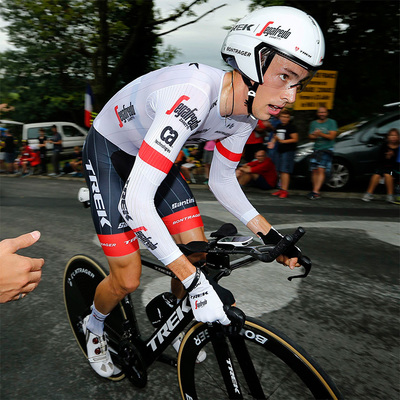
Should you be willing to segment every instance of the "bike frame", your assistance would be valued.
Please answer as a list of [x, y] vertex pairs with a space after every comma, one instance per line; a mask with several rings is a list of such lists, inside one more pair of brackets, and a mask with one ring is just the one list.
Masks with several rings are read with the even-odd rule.
[[[141, 336], [133, 304], [128, 295], [121, 301], [127, 320], [124, 327], [124, 338], [130, 340], [135, 347], [139, 350], [142, 356], [143, 363], [146, 369], [157, 360], [176, 366], [176, 361], [170, 357], [162, 356], [164, 352], [172, 342], [193, 320], [193, 313], [188, 298], [187, 293], [183, 298], [172, 310], [169, 316], [165, 319], [160, 327], [154, 331], [150, 337], [144, 340]], [[232, 261], [230, 268], [226, 268], [229, 264], [229, 257], [221, 256], [213, 257], [213, 267], [216, 271], [213, 278], [217, 281], [223, 276], [229, 274], [231, 270], [238, 268], [255, 260], [248, 256]], [[142, 256], [142, 265], [174, 278], [176, 276], [166, 267], [158, 264]]]

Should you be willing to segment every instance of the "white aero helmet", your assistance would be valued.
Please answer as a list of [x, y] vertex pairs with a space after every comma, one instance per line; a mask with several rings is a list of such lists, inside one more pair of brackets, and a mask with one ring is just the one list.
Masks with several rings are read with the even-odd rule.
[[[227, 35], [221, 49], [222, 58], [232, 67], [240, 72], [242, 76], [259, 84], [263, 84], [263, 75], [276, 53], [286, 58], [311, 72], [315, 72], [322, 64], [325, 50], [324, 38], [321, 30], [317, 23], [311, 16], [296, 8], [281, 6], [273, 6], [254, 11], [236, 23]], [[269, 52], [270, 56], [265, 59], [261, 54]]]

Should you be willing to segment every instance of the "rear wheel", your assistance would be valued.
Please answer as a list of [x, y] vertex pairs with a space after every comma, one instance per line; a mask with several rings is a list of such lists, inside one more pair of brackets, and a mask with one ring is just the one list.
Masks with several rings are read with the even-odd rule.
[[[245, 325], [239, 335], [229, 335], [223, 334], [221, 328], [200, 323], [192, 327], [184, 337], [178, 357], [178, 371], [179, 383], [183, 399], [259, 399], [293, 399], [297, 400], [314, 398], [319, 399], [342, 399], [341, 394], [333, 382], [317, 363], [301, 348], [280, 332], [257, 320], [248, 317]], [[201, 349], [206, 350], [207, 358], [201, 363], [196, 364], [196, 357]]]
[[[76, 255], [69, 260], [65, 269], [63, 287], [64, 285], [64, 300], [70, 325], [79, 346], [86, 358], [87, 357], [85, 336], [83, 332], [82, 325], [83, 319], [91, 312], [95, 291], [98, 284], [108, 275], [101, 265], [94, 260], [84, 255]], [[123, 331], [123, 323], [126, 319], [125, 312], [120, 302], [106, 319], [105, 324], [105, 332], [112, 357], [115, 364], [118, 365], [117, 358], [117, 353], [118, 347]], [[118, 367], [116, 373], [108, 379], [115, 380], [122, 380], [125, 376]]]

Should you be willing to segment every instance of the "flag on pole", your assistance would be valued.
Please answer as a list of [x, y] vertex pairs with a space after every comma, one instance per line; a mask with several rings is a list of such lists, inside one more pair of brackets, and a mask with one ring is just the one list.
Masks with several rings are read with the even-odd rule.
[[84, 107], [84, 123], [87, 128], [89, 128], [92, 124], [93, 118], [92, 113], [93, 115], [93, 93], [90, 84], [87, 84], [86, 89]]

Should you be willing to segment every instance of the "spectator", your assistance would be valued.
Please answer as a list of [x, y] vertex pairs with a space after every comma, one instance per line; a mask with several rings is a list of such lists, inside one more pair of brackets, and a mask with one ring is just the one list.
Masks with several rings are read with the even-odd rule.
[[209, 173], [214, 149], [216, 142], [212, 140], [211, 141], [207, 141], [203, 149], [203, 163], [205, 170], [205, 175], [206, 179], [203, 184], [208, 184]]
[[39, 144], [38, 143], [39, 148], [40, 160], [41, 170], [41, 174], [47, 174], [47, 161], [46, 157], [47, 153], [47, 149], [46, 145], [47, 141], [47, 137], [43, 128], [39, 128], [39, 134], [38, 138]]
[[243, 155], [244, 160], [247, 162], [254, 160], [256, 152], [264, 148], [263, 144], [264, 142], [264, 137], [266, 136], [268, 128], [272, 128], [268, 121], [263, 121], [259, 120], [256, 126], [250, 135], [245, 145]]
[[60, 155], [62, 148], [62, 139], [61, 135], [57, 130], [57, 129], [56, 125], [53, 125], [51, 129], [53, 134], [53, 135], [49, 141], [49, 143], [53, 144], [52, 164], [53, 166], [53, 173], [50, 173], [49, 176], [60, 176]]
[[75, 145], [74, 149], [73, 156], [71, 160], [65, 162], [62, 170], [62, 174], [68, 174], [72, 175], [76, 177], [83, 177], [82, 170], [82, 151], [80, 147]]
[[14, 139], [14, 137], [10, 131], [6, 129], [4, 141], [5, 143], [4, 150], [5, 156], [4, 160], [7, 166], [7, 172], [11, 174], [14, 173], [14, 163], [16, 155], [16, 147]]
[[271, 117], [268, 121], [271, 127], [270, 131], [266, 137], [265, 135], [264, 142], [264, 146], [267, 150], [267, 154], [271, 159], [275, 165], [276, 167], [277, 163], [277, 144], [274, 137], [277, 125], [280, 123], [280, 119], [274, 116], [271, 116]]
[[186, 158], [186, 162], [182, 164], [180, 169], [182, 174], [185, 178], [188, 184], [189, 183], [196, 183], [196, 180], [194, 179], [192, 171], [193, 169], [201, 167], [201, 162], [199, 158], [200, 157], [199, 150], [197, 146], [192, 146], [187, 149], [184, 149], [188, 151], [188, 155]]
[[333, 151], [335, 140], [337, 133], [337, 124], [335, 120], [328, 118], [328, 111], [326, 107], [320, 107], [317, 112], [317, 120], [311, 122], [309, 130], [309, 138], [315, 141], [314, 148], [314, 152], [311, 156], [310, 161], [310, 165], [312, 185], [312, 191], [307, 196], [310, 200], [321, 199], [320, 190], [326, 177], [330, 172], [332, 161]]
[[74, 176], [78, 176], [82, 177], [83, 176], [82, 171], [82, 151], [80, 147], [79, 146], [75, 146], [74, 149], [74, 158], [70, 163], [71, 166], [74, 173], [75, 173]]
[[277, 182], [277, 173], [274, 165], [271, 159], [267, 155], [265, 150], [260, 150], [255, 153], [256, 160], [250, 162], [241, 166], [236, 170], [236, 174], [239, 184], [243, 186], [251, 182], [257, 187], [264, 190], [268, 190], [274, 188]]
[[43, 259], [36, 259], [23, 256], [16, 254], [19, 249], [29, 247], [39, 240], [41, 232], [35, 231], [12, 239], [5, 239], [0, 242], [0, 303], [4, 303], [13, 300], [18, 300], [24, 297], [38, 286], [41, 278], [42, 268], [44, 261]]
[[280, 189], [271, 194], [280, 198], [288, 198], [288, 191], [290, 180], [290, 174], [292, 174], [294, 166], [294, 160], [295, 152], [298, 140], [298, 136], [297, 129], [291, 121], [291, 116], [289, 110], [283, 109], [279, 115], [280, 123], [277, 125], [274, 137], [277, 144], [277, 162], [276, 167], [280, 177]]
[[383, 178], [385, 183], [387, 192], [386, 201], [394, 204], [394, 198], [393, 194], [394, 190], [394, 176], [398, 171], [399, 140], [399, 131], [394, 128], [389, 130], [386, 140], [380, 151], [377, 169], [371, 178], [366, 192], [361, 200], [369, 202], [373, 199], [373, 193], [381, 178]]
[[396, 204], [400, 204], [400, 149], [399, 149], [397, 157], [397, 169], [395, 172], [395, 198], [396, 196], [395, 201]]
[[31, 173], [30, 167], [34, 167], [40, 164], [40, 157], [38, 153], [32, 149], [28, 142], [29, 141], [23, 141], [23, 146], [20, 153], [19, 157], [15, 160], [14, 165], [15, 170], [25, 176]]

